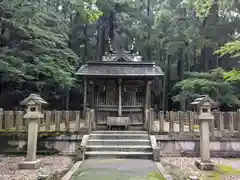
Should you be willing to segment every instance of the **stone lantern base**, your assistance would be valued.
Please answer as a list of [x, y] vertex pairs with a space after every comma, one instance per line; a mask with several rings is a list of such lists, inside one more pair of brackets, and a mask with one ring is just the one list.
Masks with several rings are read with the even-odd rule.
[[18, 168], [21, 169], [33, 169], [31, 170], [39, 169], [41, 164], [41, 161], [40, 160], [37, 160], [33, 161], [27, 161], [21, 162], [18, 164]]
[[204, 162], [200, 160], [196, 160], [195, 163], [196, 167], [201, 170], [204, 171], [210, 171], [214, 170], [215, 165], [210, 161], [208, 162]]

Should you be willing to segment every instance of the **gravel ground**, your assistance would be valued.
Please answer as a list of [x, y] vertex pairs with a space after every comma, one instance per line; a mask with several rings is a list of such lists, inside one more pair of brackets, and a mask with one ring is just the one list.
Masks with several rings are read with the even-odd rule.
[[[24, 161], [25, 157], [0, 157], [0, 180], [36, 180], [38, 172], [38, 170], [19, 170], [17, 166], [18, 166], [18, 163]], [[37, 158], [41, 160], [41, 166], [40, 170], [44, 172], [44, 171], [57, 172], [62, 171], [68, 169], [71, 165], [73, 160], [69, 157], [63, 156], [45, 156], [43, 157], [39, 157]]]
[[[208, 175], [210, 175], [210, 172], [207, 172], [201, 171], [195, 167], [195, 161], [200, 159], [198, 158], [179, 157], [163, 157], [165, 158], [161, 158], [162, 163], [166, 168], [166, 170], [171, 172], [172, 169], [166, 166], [166, 164], [170, 164], [179, 168], [179, 172], [181, 172], [182, 176], [189, 177], [187, 176], [192, 176], [205, 177]], [[240, 159], [233, 159], [215, 158], [210, 159], [215, 163], [224, 165], [231, 166], [235, 169], [236, 169], [240, 170]], [[240, 176], [225, 176], [221, 178], [224, 180], [240, 180]], [[211, 180], [208, 178], [207, 178], [207, 179]]]

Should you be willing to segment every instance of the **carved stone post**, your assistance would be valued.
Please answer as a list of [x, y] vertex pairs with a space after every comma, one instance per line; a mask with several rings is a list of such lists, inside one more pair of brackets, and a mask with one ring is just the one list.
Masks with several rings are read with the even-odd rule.
[[86, 117], [88, 123], [89, 133], [90, 135], [92, 131], [92, 122], [91, 115], [92, 115], [90, 110], [91, 109], [87, 108]]
[[146, 85], [146, 89], [145, 93], [146, 91], [145, 98], [145, 117], [144, 128], [147, 129], [148, 129], [149, 119], [149, 115], [148, 113], [150, 112], [150, 108], [151, 100], [150, 102], [151, 94], [151, 86], [152, 82], [151, 81], [147, 81]]
[[122, 115], [122, 80], [120, 79], [119, 78], [118, 83], [119, 96], [118, 101], [119, 102], [118, 109], [118, 116], [121, 117]]
[[20, 163], [19, 164], [19, 168], [22, 169], [38, 169], [40, 165], [40, 159], [39, 161], [36, 157], [37, 145], [38, 132], [39, 128], [39, 124], [40, 120], [44, 118], [44, 116], [41, 111], [42, 110], [41, 108], [42, 104], [47, 104], [47, 102], [42, 99], [39, 95], [35, 94], [30, 94], [30, 96], [25, 99], [21, 102], [21, 105], [25, 105], [28, 106], [27, 111], [28, 112], [24, 115], [24, 119], [26, 119], [28, 123], [28, 133], [27, 152], [27, 156], [25, 161]]
[[146, 93], [145, 97], [146, 95], [145, 99], [146, 97], [145, 102], [145, 109], [150, 109], [151, 107], [150, 108], [151, 104], [151, 87], [152, 81], [147, 81], [146, 88]]
[[87, 109], [87, 79], [85, 76], [84, 81], [84, 96], [83, 109], [84, 117], [86, 117]]
[[145, 118], [144, 125], [144, 129], [148, 129], [148, 125], [149, 117], [150, 110], [148, 109], [146, 109], [144, 113], [146, 114], [144, 114]]

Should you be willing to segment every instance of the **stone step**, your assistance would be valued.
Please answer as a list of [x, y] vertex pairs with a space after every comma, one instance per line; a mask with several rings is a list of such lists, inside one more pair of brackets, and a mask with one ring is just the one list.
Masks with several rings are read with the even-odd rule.
[[132, 131], [117, 131], [109, 130], [107, 131], [94, 131], [91, 133], [96, 134], [148, 134], [148, 132], [146, 131], [138, 131], [140, 130]]
[[138, 146], [143, 145], [150, 145], [150, 140], [146, 139], [89, 139], [88, 141], [88, 145], [140, 145]]
[[149, 139], [149, 138], [148, 134], [90, 134], [90, 139]]
[[85, 157], [88, 158], [120, 158], [133, 159], [137, 158], [138, 159], [152, 159], [153, 152], [132, 152], [124, 151], [126, 152], [118, 151], [88, 151], [85, 153]]
[[133, 146], [131, 145], [125, 146], [127, 145], [120, 145], [118, 146], [114, 145], [90, 145], [86, 147], [86, 151], [119, 151], [123, 152], [127, 151], [134, 152], [152, 152], [152, 148], [149, 144], [149, 146], [135, 146], [137, 145]]

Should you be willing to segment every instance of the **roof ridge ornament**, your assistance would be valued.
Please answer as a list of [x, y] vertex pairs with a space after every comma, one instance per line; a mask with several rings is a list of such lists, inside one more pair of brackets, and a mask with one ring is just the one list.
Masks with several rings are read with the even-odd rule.
[[134, 53], [135, 46], [136, 42], [136, 40], [137, 39], [133, 38], [133, 42], [131, 46], [130, 52], [133, 53]]
[[122, 62], [126, 61], [133, 62], [137, 62], [142, 61], [142, 56], [139, 55], [139, 52], [134, 53], [135, 50], [136, 40], [134, 37], [132, 43], [130, 47], [128, 45], [129, 50], [128, 51], [124, 50], [124, 48], [123, 44], [117, 44], [120, 46], [117, 49], [112, 47], [113, 46], [113, 42], [111, 38], [109, 36], [108, 41], [108, 51], [106, 51], [102, 59], [102, 61], [117, 61]]
[[109, 48], [109, 52], [112, 53], [113, 53], [112, 42], [111, 38], [109, 36], [108, 40]]

